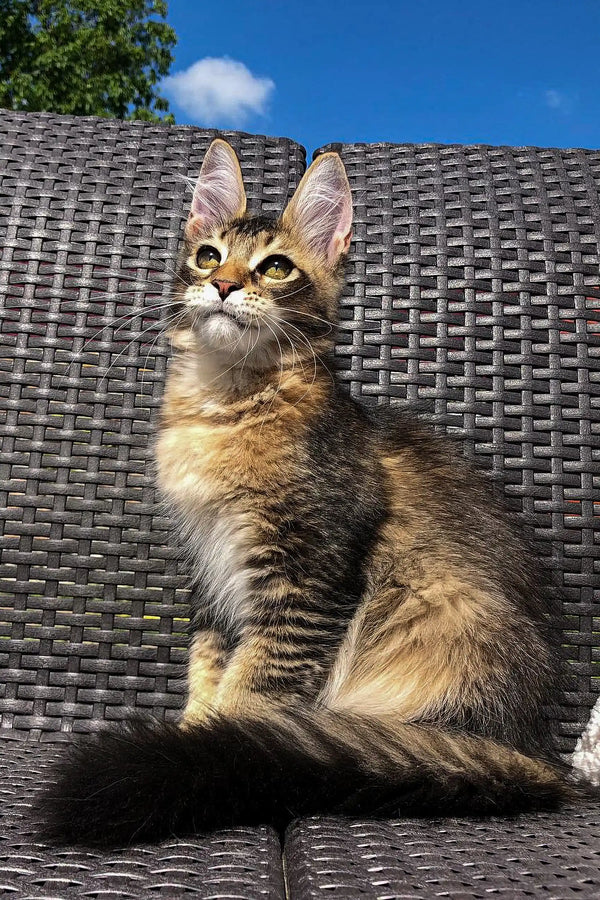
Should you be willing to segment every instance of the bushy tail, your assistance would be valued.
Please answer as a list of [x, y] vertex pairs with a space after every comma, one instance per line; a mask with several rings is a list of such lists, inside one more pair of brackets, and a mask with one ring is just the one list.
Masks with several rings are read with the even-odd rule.
[[441, 731], [430, 726], [402, 724], [389, 727], [377, 721], [323, 711], [319, 713], [279, 715], [268, 721], [253, 719], [235, 721], [216, 716], [210, 722], [185, 729], [158, 723], [133, 722], [116, 730], [102, 732], [75, 745], [46, 786], [41, 799], [45, 837], [58, 842], [115, 845], [237, 825], [271, 824], [281, 830], [294, 817], [323, 814], [371, 816], [482, 814], [511, 814], [530, 809], [548, 809], [575, 798], [582, 790], [570, 782], [560, 765], [529, 757], [487, 739]]

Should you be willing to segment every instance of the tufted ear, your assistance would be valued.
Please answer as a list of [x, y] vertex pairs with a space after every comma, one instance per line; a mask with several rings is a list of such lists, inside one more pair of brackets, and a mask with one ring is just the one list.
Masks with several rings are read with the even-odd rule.
[[186, 234], [193, 237], [210, 231], [216, 227], [222, 226], [233, 219], [244, 214], [246, 207], [246, 197], [239, 163], [234, 150], [228, 143], [221, 139], [215, 139], [207, 150], [194, 191], [191, 208], [186, 227]]
[[316, 158], [303, 177], [295, 193], [282, 216], [283, 223], [292, 228], [312, 251], [333, 265], [341, 255], [348, 251], [351, 237], [352, 213], [352, 201], [350, 189], [344, 166], [337, 153], [325, 153]]

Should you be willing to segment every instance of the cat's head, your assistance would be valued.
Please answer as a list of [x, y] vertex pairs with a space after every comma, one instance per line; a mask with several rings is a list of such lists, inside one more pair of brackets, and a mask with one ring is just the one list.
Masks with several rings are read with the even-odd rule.
[[337, 322], [338, 301], [351, 234], [352, 206], [349, 185], [341, 159], [334, 152], [320, 155], [306, 173], [280, 219], [246, 214], [246, 198], [239, 163], [231, 145], [217, 138], [208, 149], [195, 187], [174, 288], [180, 314], [171, 333], [175, 346], [200, 348], [232, 366], [238, 361], [257, 368], [281, 363], [286, 355], [305, 357], [316, 347], [318, 352], [326, 348]]

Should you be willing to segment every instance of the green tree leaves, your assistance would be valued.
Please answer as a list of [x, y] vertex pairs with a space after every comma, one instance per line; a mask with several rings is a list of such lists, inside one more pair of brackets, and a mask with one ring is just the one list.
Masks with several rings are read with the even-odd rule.
[[173, 60], [171, 51], [177, 40], [175, 32], [164, 20], [167, 10], [166, 0], [0, 0], [0, 106], [27, 111], [49, 111], [79, 115], [92, 115], [173, 123], [175, 118], [168, 112], [168, 101], [159, 95], [156, 85], [167, 74]]

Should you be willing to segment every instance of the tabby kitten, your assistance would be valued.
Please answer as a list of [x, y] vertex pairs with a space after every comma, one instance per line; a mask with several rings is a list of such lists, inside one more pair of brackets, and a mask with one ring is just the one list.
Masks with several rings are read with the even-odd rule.
[[341, 393], [328, 367], [351, 232], [351, 195], [342, 162], [334, 152], [321, 155], [309, 168], [280, 220], [248, 215], [239, 165], [231, 146], [216, 139], [207, 152], [195, 189], [175, 282], [177, 323], [170, 336], [177, 351], [168, 376], [156, 449], [160, 487], [178, 525], [194, 579], [188, 701], [179, 726], [138, 721], [83, 741], [74, 748], [46, 793], [47, 834], [61, 840], [110, 844], [238, 824], [271, 823], [281, 829], [292, 817], [325, 813], [368, 815], [504, 813], [554, 806], [578, 793], [553, 747], [545, 712], [557, 689], [556, 653], [550, 642], [548, 591], [527, 545], [486, 486], [451, 445], [405, 415], [365, 410]]

